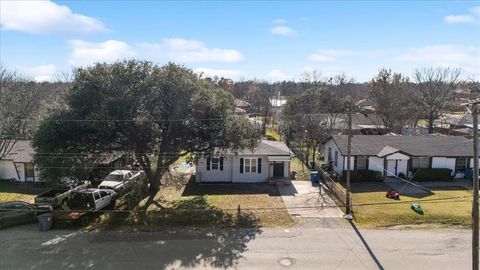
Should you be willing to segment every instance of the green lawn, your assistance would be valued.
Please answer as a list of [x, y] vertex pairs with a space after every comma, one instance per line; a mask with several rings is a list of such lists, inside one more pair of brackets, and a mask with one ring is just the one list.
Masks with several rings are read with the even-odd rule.
[[41, 193], [47, 190], [48, 188], [43, 187], [30, 184], [15, 183], [11, 183], [5, 180], [0, 180], [0, 202], [13, 201], [18, 201], [16, 200], [25, 201], [31, 203], [33, 203], [36, 196]]
[[[401, 225], [449, 226], [455, 226], [466, 227], [470, 226], [472, 196], [472, 192], [461, 188], [439, 189], [435, 189], [431, 195], [420, 198], [409, 196], [401, 195], [400, 200], [394, 200], [384, 197], [388, 188], [384, 183], [352, 183], [352, 199], [354, 215], [357, 222], [361, 225], [368, 227], [385, 227]], [[420, 204], [424, 210], [424, 214], [418, 214], [409, 208], [412, 202], [416, 202]]]

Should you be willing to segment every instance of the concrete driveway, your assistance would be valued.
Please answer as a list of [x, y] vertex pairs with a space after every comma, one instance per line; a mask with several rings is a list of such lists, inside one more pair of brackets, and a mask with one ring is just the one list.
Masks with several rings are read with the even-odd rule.
[[323, 187], [321, 193], [318, 184], [314, 187], [310, 181], [292, 181], [290, 186], [279, 186], [278, 189], [288, 211], [292, 216], [297, 216], [305, 218], [311, 218], [342, 217], [343, 213], [336, 205], [332, 199], [325, 193]]

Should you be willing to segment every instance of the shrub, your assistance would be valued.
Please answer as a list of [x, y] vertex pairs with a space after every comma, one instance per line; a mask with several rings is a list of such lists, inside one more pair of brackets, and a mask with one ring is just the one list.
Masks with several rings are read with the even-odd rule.
[[413, 171], [414, 176], [412, 180], [419, 181], [444, 181], [451, 180], [452, 178], [452, 171], [451, 169], [441, 168], [421, 168]]
[[[363, 182], [368, 181], [383, 181], [383, 177], [381, 172], [370, 170], [354, 170], [356, 171], [351, 171], [350, 174], [351, 181]], [[345, 172], [344, 170], [342, 179], [346, 181], [346, 170]]]

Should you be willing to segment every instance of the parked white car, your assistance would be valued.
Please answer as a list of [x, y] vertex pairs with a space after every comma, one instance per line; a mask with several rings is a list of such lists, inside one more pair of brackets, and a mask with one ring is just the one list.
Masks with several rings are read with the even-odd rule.
[[73, 192], [71, 200], [67, 203], [71, 210], [97, 211], [109, 205], [115, 201], [117, 193], [112, 190], [105, 189], [103, 190], [99, 189], [95, 189], [89, 188], [91, 189], [85, 189], [77, 192]]
[[135, 172], [128, 170], [115, 170], [108, 175], [103, 182], [102, 181], [98, 187], [100, 189], [109, 189], [118, 192], [122, 191], [126, 189], [132, 185], [134, 181], [135, 181], [140, 177], [141, 173], [141, 171], [135, 171]]

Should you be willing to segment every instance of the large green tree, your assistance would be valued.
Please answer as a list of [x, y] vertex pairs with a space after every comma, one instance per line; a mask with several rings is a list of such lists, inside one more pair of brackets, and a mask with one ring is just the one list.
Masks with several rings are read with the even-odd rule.
[[210, 153], [215, 149], [238, 149], [255, 147], [260, 134], [258, 129], [244, 118], [232, 115], [233, 95], [215, 86], [211, 81], [202, 79], [187, 68], [171, 63], [164, 66], [158, 66], [148, 62], [141, 62], [132, 60], [107, 64], [97, 64], [88, 68], [80, 68], [74, 72], [73, 87], [68, 97], [68, 109], [62, 110], [43, 122], [35, 136], [34, 144], [39, 154], [36, 158], [45, 177], [53, 179], [66, 175], [84, 176], [88, 170], [90, 157], [98, 157], [116, 151], [133, 153], [145, 172], [150, 184], [150, 192], [158, 192], [161, 177], [178, 158], [188, 153]]

